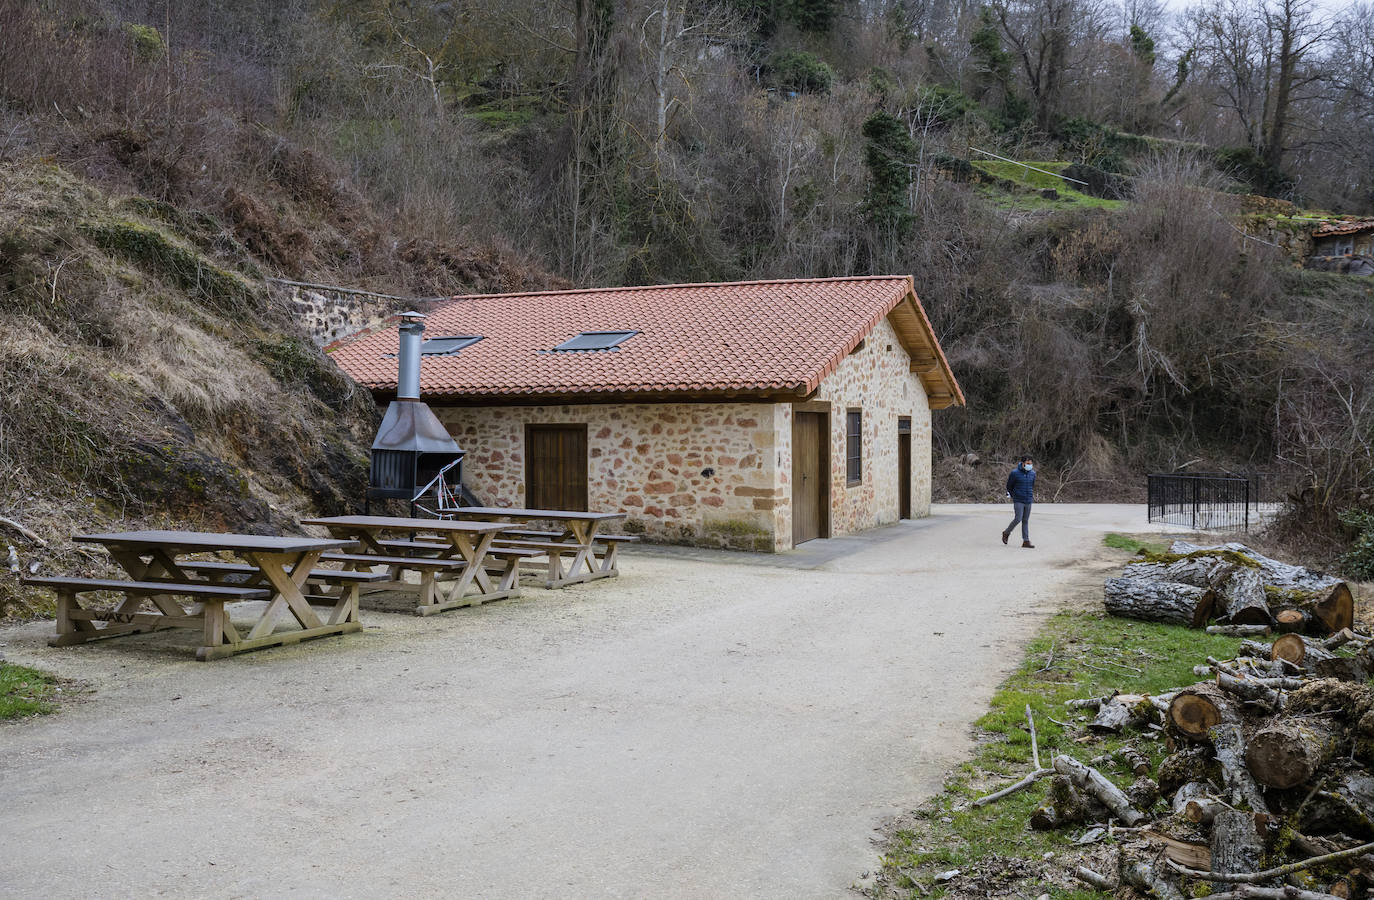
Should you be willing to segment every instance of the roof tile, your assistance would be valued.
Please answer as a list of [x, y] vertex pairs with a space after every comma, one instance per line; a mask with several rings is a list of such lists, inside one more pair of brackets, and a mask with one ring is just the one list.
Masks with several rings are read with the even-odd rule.
[[[481, 335], [487, 338], [450, 356], [422, 356], [421, 390], [423, 397], [455, 399], [514, 394], [528, 395], [746, 392], [810, 392], [842, 360], [848, 351], [913, 291], [908, 275], [707, 284], [694, 284], [456, 297], [429, 310], [426, 336]], [[340, 343], [332, 355], [341, 368], [366, 387], [381, 392], [395, 391], [397, 332], [393, 325]], [[583, 331], [639, 331], [615, 349], [589, 352], [552, 352], [552, 348]], [[930, 325], [915, 301], [925, 328]]]

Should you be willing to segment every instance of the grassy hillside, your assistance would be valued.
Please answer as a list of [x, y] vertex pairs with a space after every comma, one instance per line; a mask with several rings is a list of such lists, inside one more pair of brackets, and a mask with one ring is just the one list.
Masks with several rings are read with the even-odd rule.
[[[256, 260], [217, 220], [143, 197], [107, 193], [52, 162], [0, 162], [0, 469], [6, 472], [0, 510], [57, 546], [58, 560], [17, 533], [0, 528], [0, 560], [14, 544], [21, 561], [43, 560], [48, 570], [98, 564], [63, 540], [75, 530], [138, 523], [258, 530], [292, 528], [298, 511], [348, 509], [360, 494], [375, 414], [370, 399], [340, 374], [274, 301]], [[0, 610], [22, 603], [12, 579], [0, 580]]]

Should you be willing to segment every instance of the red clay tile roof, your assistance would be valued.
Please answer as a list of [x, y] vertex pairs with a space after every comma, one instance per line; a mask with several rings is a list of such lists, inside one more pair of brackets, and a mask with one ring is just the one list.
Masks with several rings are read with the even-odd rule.
[[1374, 219], [1364, 219], [1362, 220], [1330, 221], [1324, 223], [1316, 228], [1313, 233], [1313, 237], [1317, 238], [1357, 233], [1364, 231], [1374, 230]]
[[[496, 399], [503, 396], [766, 394], [809, 394], [879, 322], [909, 299], [912, 328], [922, 345], [906, 349], [935, 355], [935, 387], [953, 402], [964, 401], [916, 297], [909, 275], [614, 288], [457, 297], [429, 308], [425, 336], [482, 335], [484, 339], [450, 356], [423, 356], [420, 394], [427, 400]], [[342, 369], [366, 387], [383, 394], [396, 391], [398, 331], [394, 325], [342, 342], [331, 354]], [[583, 331], [639, 331], [614, 350], [554, 352], [552, 348]]]

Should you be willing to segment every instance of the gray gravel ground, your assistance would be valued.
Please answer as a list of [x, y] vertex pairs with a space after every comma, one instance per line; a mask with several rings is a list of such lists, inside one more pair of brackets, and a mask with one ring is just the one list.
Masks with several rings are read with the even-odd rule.
[[944, 772], [969, 751], [969, 729], [1041, 620], [1087, 580], [1106, 530], [1146, 531], [1142, 506], [1037, 505], [1033, 551], [999, 543], [1010, 507], [943, 506], [932, 517], [771, 557], [636, 546], [623, 555], [622, 578], [552, 592], [530, 588], [518, 599], [429, 618], [365, 611], [365, 632], [206, 664], [194, 662], [183, 632], [50, 650], [50, 621], [0, 631], [0, 647], [12, 662], [43, 667], [90, 689], [53, 716], [0, 725], [0, 897], [92, 896], [626, 898], [838, 897], [877, 865], [876, 829], [939, 789]]

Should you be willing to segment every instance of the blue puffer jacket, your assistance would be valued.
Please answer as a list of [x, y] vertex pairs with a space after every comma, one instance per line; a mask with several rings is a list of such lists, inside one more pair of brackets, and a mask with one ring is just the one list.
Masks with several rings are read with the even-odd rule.
[[1014, 501], [1028, 504], [1033, 502], [1033, 488], [1036, 477], [1036, 471], [1026, 471], [1022, 466], [1018, 465], [1009, 475], [1007, 480], [1006, 489]]

